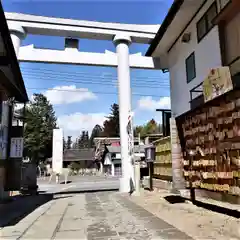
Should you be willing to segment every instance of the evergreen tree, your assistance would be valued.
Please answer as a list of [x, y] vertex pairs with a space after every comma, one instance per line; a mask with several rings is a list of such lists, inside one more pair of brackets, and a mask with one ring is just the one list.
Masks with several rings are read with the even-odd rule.
[[63, 136], [63, 150], [64, 152], [67, 147], [67, 144], [65, 138]]
[[72, 142], [71, 148], [74, 149], [78, 149], [78, 139], [77, 137], [73, 143]]
[[103, 130], [101, 126], [97, 124], [97, 126], [96, 124], [94, 128], [93, 128], [89, 142], [90, 142], [90, 146], [93, 147], [94, 145], [94, 138], [99, 137], [101, 137], [103, 134]]
[[67, 149], [71, 149], [72, 143], [71, 137], [72, 138], [71, 136], [68, 136], [67, 142], [66, 146], [67, 144]]
[[89, 136], [88, 131], [82, 131], [82, 132], [78, 140], [78, 149], [88, 148], [89, 146]]
[[52, 106], [47, 99], [43, 94], [34, 94], [33, 99], [27, 107], [26, 106], [25, 113], [24, 138], [24, 154], [28, 157], [33, 161], [38, 162], [43, 159], [45, 159], [52, 156], [52, 147], [53, 129], [57, 128], [55, 113]]
[[119, 126], [119, 105], [114, 103], [115, 104], [111, 105], [111, 112], [110, 114], [105, 121], [103, 125], [103, 135], [107, 137], [119, 137], [120, 133]]
[[162, 128], [161, 124], [159, 124], [153, 119], [151, 119], [147, 124], [140, 126], [136, 126], [134, 129], [134, 136], [138, 137], [139, 132], [142, 137], [143, 137], [147, 136], [145, 135], [154, 134], [161, 133], [162, 129]]

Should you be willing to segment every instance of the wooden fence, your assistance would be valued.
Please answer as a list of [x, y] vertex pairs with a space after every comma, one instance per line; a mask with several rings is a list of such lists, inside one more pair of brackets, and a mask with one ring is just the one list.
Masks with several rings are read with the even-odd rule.
[[171, 138], [169, 137], [165, 137], [154, 142], [154, 144], [156, 147], [156, 159], [154, 163], [154, 168], [153, 177], [159, 179], [163, 180], [172, 181], [172, 166], [171, 147]]

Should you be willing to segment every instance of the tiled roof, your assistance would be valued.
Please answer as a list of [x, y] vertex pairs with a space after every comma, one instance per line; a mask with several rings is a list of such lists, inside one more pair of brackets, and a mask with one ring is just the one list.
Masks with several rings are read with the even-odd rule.
[[[93, 148], [88, 148], [90, 149], [66, 149], [63, 155], [63, 161], [67, 162], [68, 161], [87, 161], [94, 160], [94, 153], [95, 153]], [[52, 158], [50, 158], [46, 159], [50, 162], [52, 161]]]
[[[119, 146], [107, 146], [108, 151], [111, 153], [120, 153], [121, 151], [121, 147]], [[134, 152], [139, 152], [140, 150], [140, 153], [144, 153], [145, 151], [145, 145], [141, 145], [139, 146], [134, 146]]]
[[90, 160], [94, 160], [94, 149], [92, 148], [87, 148], [85, 149], [66, 149], [63, 156], [64, 161], [79, 161]]

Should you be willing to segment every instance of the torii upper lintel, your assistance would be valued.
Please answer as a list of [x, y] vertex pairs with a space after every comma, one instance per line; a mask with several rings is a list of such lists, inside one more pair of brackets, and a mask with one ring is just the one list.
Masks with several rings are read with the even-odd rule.
[[56, 36], [69, 37], [90, 39], [103, 40], [108, 40], [112, 41], [114, 37], [119, 34], [124, 34], [130, 36], [132, 42], [147, 44], [149, 44], [155, 36], [160, 26], [161, 25], [147, 25], [133, 24], [111, 23], [90, 21], [86, 21], [70, 19], [48, 17], [40, 16], [18, 13], [10, 13], [6, 12], [5, 15], [7, 20], [10, 27], [14, 24], [20, 24], [25, 30], [29, 34], [43, 35], [50, 36]]

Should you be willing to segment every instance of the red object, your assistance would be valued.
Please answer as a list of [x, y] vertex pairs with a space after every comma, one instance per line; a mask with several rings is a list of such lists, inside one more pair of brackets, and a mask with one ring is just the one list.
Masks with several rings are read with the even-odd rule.
[[114, 142], [110, 145], [113, 146], [120, 146], [120, 142]]

